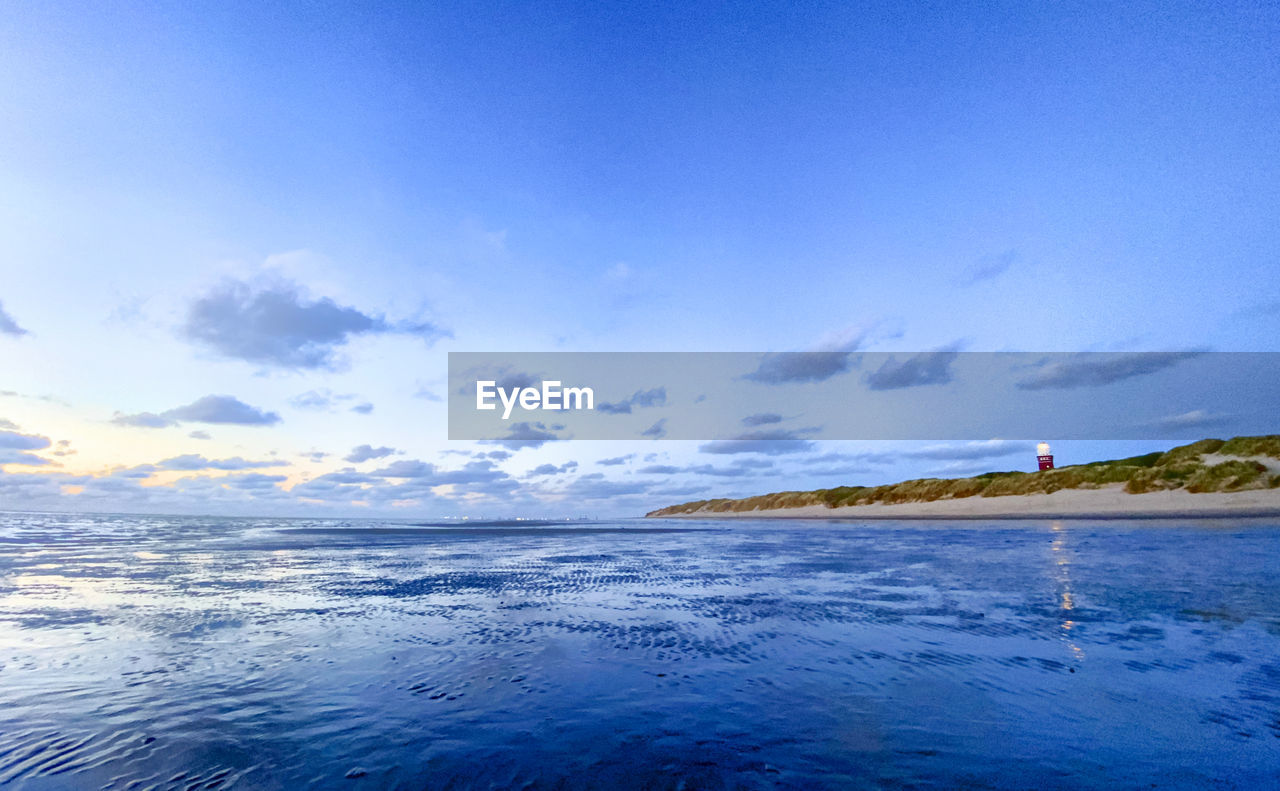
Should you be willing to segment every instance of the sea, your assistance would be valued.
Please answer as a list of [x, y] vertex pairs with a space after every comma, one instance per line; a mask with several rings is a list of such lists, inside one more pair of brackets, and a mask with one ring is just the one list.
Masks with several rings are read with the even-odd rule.
[[1280, 789], [1280, 520], [935, 521], [659, 520], [434, 523], [4, 513], [0, 515], [0, 788], [198, 791], [202, 789]]

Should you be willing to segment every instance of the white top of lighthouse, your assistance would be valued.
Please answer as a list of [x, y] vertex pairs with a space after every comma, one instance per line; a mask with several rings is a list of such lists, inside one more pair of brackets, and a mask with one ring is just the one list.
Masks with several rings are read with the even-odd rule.
[[1040, 442], [1037, 446], [1037, 456], [1046, 456], [1051, 454], [1050, 445], [1046, 442]]

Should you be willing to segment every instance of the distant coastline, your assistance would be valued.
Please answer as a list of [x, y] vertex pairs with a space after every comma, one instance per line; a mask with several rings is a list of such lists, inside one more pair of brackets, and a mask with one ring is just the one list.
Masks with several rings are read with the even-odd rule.
[[782, 492], [739, 499], [704, 500], [666, 507], [646, 514], [651, 518], [864, 518], [868, 519], [1131, 518], [1209, 518], [1280, 517], [1280, 435], [1228, 439], [1206, 439], [1161, 453], [1034, 472], [995, 472], [964, 479], [921, 479], [874, 487], [843, 487], [805, 492]]

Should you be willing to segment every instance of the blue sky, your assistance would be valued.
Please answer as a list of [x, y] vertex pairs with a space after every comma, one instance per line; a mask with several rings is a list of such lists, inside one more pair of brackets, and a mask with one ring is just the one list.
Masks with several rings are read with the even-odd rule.
[[[911, 447], [823, 443], [817, 455], [889, 454], [880, 465], [789, 459], [695, 474], [712, 460], [694, 443], [554, 443], [493, 459], [493, 448], [445, 440], [443, 396], [446, 351], [766, 351], [816, 348], [857, 337], [865, 350], [1275, 350], [1280, 311], [1276, 210], [1280, 203], [1280, 11], [1272, 4], [800, 4], [772, 8], [742, 4], [446, 4], [364, 7], [330, 4], [35, 4], [0, 14], [0, 392], [2, 428], [0, 474], [0, 507], [301, 513], [633, 513], [698, 488], [710, 496], [941, 473], [956, 460], [999, 469], [1026, 465], [1019, 451], [980, 459], [913, 457]], [[1084, 458], [1143, 449], [1131, 444], [1062, 446]], [[431, 467], [414, 479], [369, 474], [411, 460]], [[313, 498], [324, 475], [372, 478]], [[394, 450], [384, 458], [345, 461], [361, 445]], [[150, 413], [162, 427], [118, 420]]]

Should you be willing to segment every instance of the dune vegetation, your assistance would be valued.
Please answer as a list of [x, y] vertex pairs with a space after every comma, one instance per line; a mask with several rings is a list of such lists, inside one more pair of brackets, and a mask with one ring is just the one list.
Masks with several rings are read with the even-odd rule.
[[785, 491], [739, 499], [708, 499], [666, 507], [646, 514], [655, 517], [701, 512], [716, 513], [782, 509], [818, 505], [834, 508], [859, 505], [908, 503], [977, 497], [1047, 494], [1064, 489], [1093, 489], [1122, 485], [1126, 492], [1137, 494], [1163, 490], [1183, 489], [1189, 492], [1223, 492], [1280, 487], [1280, 476], [1258, 458], [1280, 459], [1280, 434], [1229, 439], [1205, 439], [1166, 451], [1115, 460], [1093, 462], [1034, 472], [990, 472], [963, 479], [924, 478], [877, 486], [846, 486], [810, 491]]

